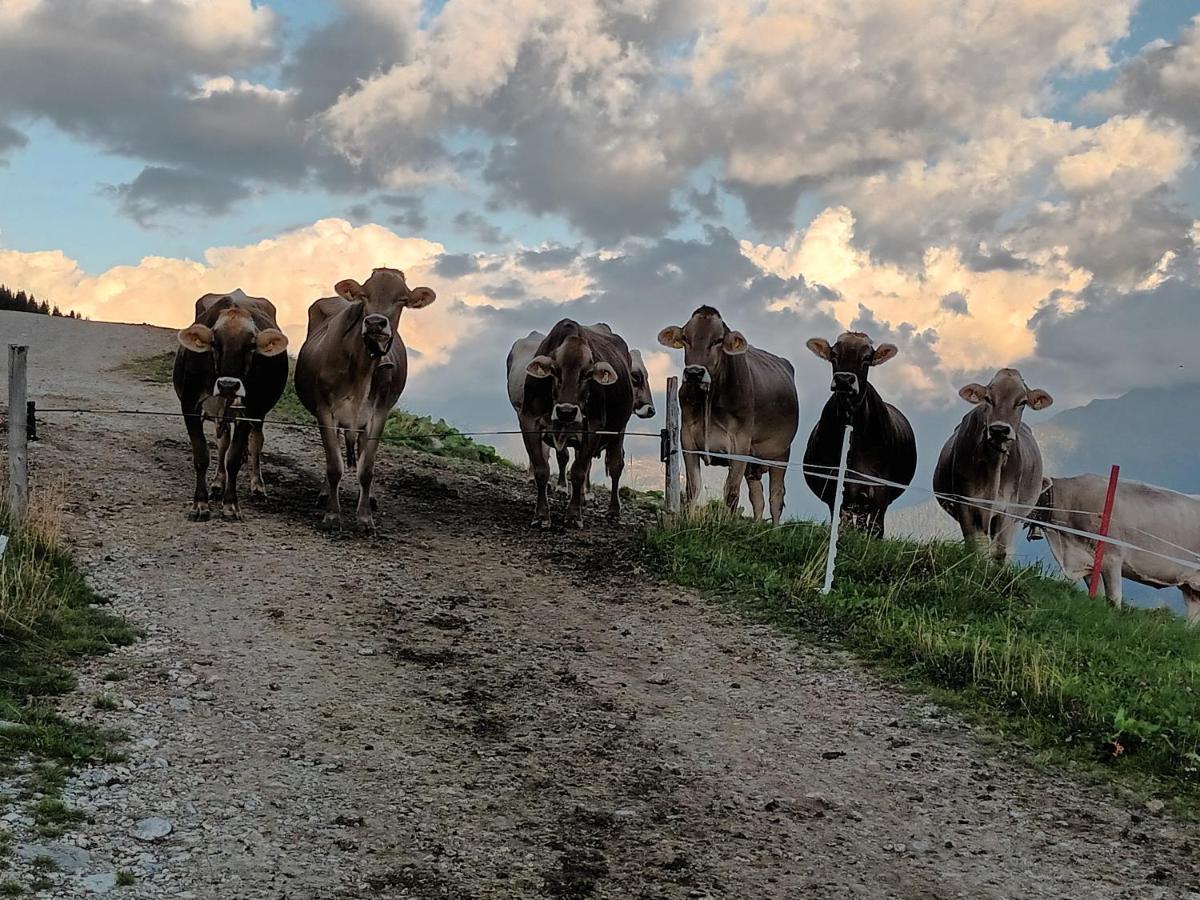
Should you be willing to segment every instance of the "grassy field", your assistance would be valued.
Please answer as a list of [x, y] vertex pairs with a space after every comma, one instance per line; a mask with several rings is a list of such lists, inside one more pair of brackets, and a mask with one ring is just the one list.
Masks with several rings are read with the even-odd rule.
[[[440, 456], [506, 466], [511, 465], [490, 446], [472, 440], [444, 421], [396, 410], [391, 413], [385, 427], [382, 439], [383, 443]], [[175, 352], [170, 352], [130, 360], [123, 368], [150, 382], [164, 384], [171, 384]], [[315, 419], [302, 405], [295, 391], [291, 377], [279, 402], [269, 416], [267, 420], [295, 424], [315, 424]], [[294, 369], [294, 360], [289, 361]]]
[[54, 698], [74, 689], [75, 679], [69, 668], [75, 659], [104, 653], [133, 641], [137, 633], [122, 620], [105, 611], [102, 602], [85, 582], [60, 543], [58, 491], [35, 492], [26, 524], [14, 529], [6, 513], [0, 508], [0, 532], [11, 537], [0, 563], [0, 776], [20, 786], [21, 797], [8, 797], [9, 802], [38, 800], [31, 808], [39, 834], [52, 838], [80, 817], [78, 812], [65, 806], [58, 797], [68, 772], [80, 764], [119, 760], [120, 733], [65, 719], [56, 712]]
[[1043, 761], [1071, 763], [1144, 782], [1143, 788], [1164, 792], [1181, 814], [1200, 817], [1200, 629], [1191, 629], [1164, 610], [1111, 609], [1067, 584], [1035, 570], [996, 566], [957, 544], [870, 540], [857, 533], [842, 533], [833, 592], [820, 595], [828, 529], [811, 523], [790, 523], [774, 529], [710, 509], [648, 531], [648, 549], [658, 570], [676, 582], [710, 591], [752, 617], [808, 639], [836, 640], [972, 717], [1006, 741], [1022, 743]]

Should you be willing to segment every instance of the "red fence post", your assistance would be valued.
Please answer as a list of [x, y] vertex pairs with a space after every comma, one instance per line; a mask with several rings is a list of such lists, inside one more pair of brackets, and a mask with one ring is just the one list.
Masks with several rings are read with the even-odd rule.
[[[1102, 539], [1108, 535], [1119, 474], [1119, 465], [1112, 465], [1106, 498], [1098, 533]], [[1100, 580], [1101, 570], [1106, 544], [1103, 540], [1097, 541], [1093, 566], [1089, 583], [1089, 597], [1094, 598], [1097, 592]]]

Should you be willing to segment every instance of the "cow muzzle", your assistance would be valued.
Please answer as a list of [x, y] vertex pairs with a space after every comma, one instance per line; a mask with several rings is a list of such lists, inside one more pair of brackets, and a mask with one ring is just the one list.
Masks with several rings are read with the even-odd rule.
[[364, 318], [362, 329], [362, 335], [368, 351], [372, 357], [377, 358], [384, 356], [390, 351], [394, 337], [389, 320], [383, 315], [373, 314]]
[[634, 411], [635, 416], [642, 419], [648, 419], [653, 417], [657, 413], [653, 404], [648, 403], [636, 407]]
[[684, 367], [683, 372], [683, 383], [698, 386], [703, 390], [707, 390], [711, 387], [712, 379], [711, 375], [707, 367], [698, 365], [689, 365]]
[[244, 384], [240, 378], [232, 377], [219, 377], [215, 380], [213, 395], [227, 399], [244, 398], [246, 395], [246, 390]]
[[1016, 437], [1015, 429], [1011, 425], [1004, 423], [996, 423], [989, 425], [987, 434], [989, 443], [998, 449], [1006, 449], [1008, 444]]
[[830, 387], [831, 392], [836, 394], [853, 395], [858, 395], [860, 392], [860, 387], [859, 380], [856, 374], [849, 372], [834, 372]]

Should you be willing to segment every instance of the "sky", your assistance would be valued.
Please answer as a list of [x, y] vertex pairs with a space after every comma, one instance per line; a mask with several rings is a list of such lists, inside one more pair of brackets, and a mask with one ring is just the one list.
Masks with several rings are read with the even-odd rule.
[[[1193, 346], [1200, 322], [1200, 0], [581, 0], [569, 4], [508, 0], [288, 0], [0, 0], [0, 281], [100, 319], [186, 327], [197, 295], [237, 288], [272, 299], [297, 350], [308, 305], [346, 276], [364, 280], [374, 266], [396, 266], [439, 295], [433, 306], [405, 313], [400, 327], [410, 349], [411, 379], [403, 404], [468, 429], [511, 428], [502, 372], [510, 343], [563, 317], [608, 323], [643, 351], [656, 386], [683, 363], [654, 336], [709, 303], [752, 342], [796, 364], [803, 440], [828, 392], [828, 367], [804, 350], [805, 339], [853, 328], [900, 347], [898, 358], [872, 373], [877, 387], [915, 421], [924, 474], [964, 408], [956, 389], [1014, 365], [1063, 408], [1136, 388], [1200, 382]], [[653, 460], [656, 442], [629, 440], [632, 453]]]

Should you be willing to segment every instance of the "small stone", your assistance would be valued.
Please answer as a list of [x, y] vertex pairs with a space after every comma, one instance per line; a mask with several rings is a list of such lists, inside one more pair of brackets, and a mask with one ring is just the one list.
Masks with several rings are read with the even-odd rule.
[[372, 656], [376, 654], [374, 648], [368, 647], [363, 647], [358, 650], [358, 655], [363, 656]]
[[671, 683], [672, 679], [666, 673], [660, 672], [659, 673], [655, 673], [647, 677], [646, 682], [653, 685], [665, 685]]
[[174, 710], [182, 712], [190, 712], [192, 709], [192, 703], [190, 699], [186, 698], [172, 698], [169, 702], [170, 707]]
[[114, 889], [117, 883], [116, 875], [113, 873], [100, 873], [87, 876], [81, 879], [81, 883], [84, 888], [93, 893], [100, 894], [106, 893]]
[[1150, 800], [1145, 803], [1145, 808], [1150, 812], [1154, 814], [1160, 814], [1165, 808], [1165, 802], [1156, 798]]
[[137, 822], [132, 831], [132, 836], [139, 840], [148, 842], [161, 840], [169, 835], [173, 830], [172, 822], [160, 817], [150, 817]]

